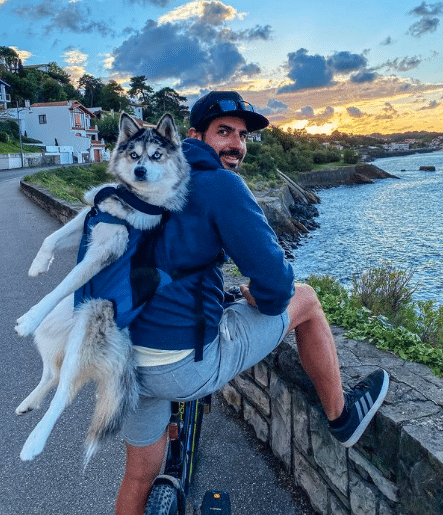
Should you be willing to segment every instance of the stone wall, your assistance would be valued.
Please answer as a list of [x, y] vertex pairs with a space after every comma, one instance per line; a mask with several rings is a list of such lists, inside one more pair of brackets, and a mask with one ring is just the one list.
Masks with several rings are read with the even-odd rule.
[[312, 385], [301, 367], [293, 337], [288, 337], [274, 353], [251, 369], [234, 380], [223, 389], [224, 398], [254, 429], [258, 439], [267, 443], [292, 476], [295, 483], [306, 491], [315, 510], [325, 515], [443, 515], [443, 380], [432, 375], [428, 367], [404, 361], [390, 353], [378, 350], [368, 343], [350, 340], [345, 337], [342, 329], [333, 327], [345, 387], [349, 387], [379, 366], [386, 368], [392, 379], [385, 402], [358, 443], [352, 449], [346, 449], [330, 436], [325, 417]]
[[46, 155], [39, 153], [23, 153], [23, 165], [22, 162], [22, 155], [18, 153], [16, 154], [0, 154], [0, 170], [5, 170], [21, 168], [30, 168], [42, 166], [53, 166], [60, 165], [60, 155]]

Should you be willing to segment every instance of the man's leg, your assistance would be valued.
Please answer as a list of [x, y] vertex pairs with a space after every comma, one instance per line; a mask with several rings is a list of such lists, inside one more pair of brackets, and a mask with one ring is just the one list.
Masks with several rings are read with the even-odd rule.
[[288, 310], [291, 323], [289, 329], [294, 329], [301, 362], [308, 375], [313, 382], [329, 421], [329, 429], [334, 437], [346, 447], [354, 445], [362, 435], [382, 403], [387, 393], [389, 385], [389, 375], [385, 370], [381, 369], [376, 370], [363, 379], [348, 392], [343, 393], [335, 344], [328, 323], [315, 292], [310, 286], [297, 284], [295, 294], [290, 303]]
[[336, 349], [330, 327], [316, 294], [312, 288], [305, 284], [296, 284], [296, 291], [288, 307], [288, 312], [291, 323], [288, 331], [295, 330], [296, 340], [301, 362], [306, 372], [312, 381], [319, 396], [328, 419], [333, 420], [339, 417], [343, 411], [344, 403], [343, 391]]
[[166, 449], [167, 439], [166, 434], [157, 442], [148, 446], [142, 447], [135, 447], [126, 443], [126, 462], [125, 473], [120, 488], [116, 502], [116, 515], [143, 515], [150, 489], [155, 478], [160, 472]]

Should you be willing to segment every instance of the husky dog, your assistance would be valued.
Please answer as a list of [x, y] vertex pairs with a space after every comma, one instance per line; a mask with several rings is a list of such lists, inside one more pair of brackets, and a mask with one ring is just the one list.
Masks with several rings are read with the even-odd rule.
[[[129, 332], [125, 324], [117, 325], [116, 312], [120, 307], [118, 303], [98, 298], [86, 298], [74, 308], [74, 293], [120, 259], [124, 259], [129, 251], [132, 231], [140, 235], [158, 226], [162, 218], [161, 210], [178, 211], [185, 205], [190, 168], [182, 152], [178, 132], [173, 119], [169, 114], [163, 116], [155, 129], [142, 129], [128, 114], [121, 114], [118, 142], [111, 158], [110, 169], [118, 179], [118, 184], [104, 185], [93, 189], [84, 196], [87, 202], [92, 205], [95, 197], [95, 209], [111, 219], [104, 223], [98, 223], [91, 229], [84, 257], [57, 287], [17, 321], [15, 329], [20, 336], [34, 335], [36, 344], [43, 360], [43, 371], [40, 383], [16, 409], [16, 414], [21, 415], [38, 407], [50, 389], [58, 384], [56, 392], [48, 410], [26, 441], [20, 455], [22, 460], [31, 460], [42, 451], [48, 437], [58, 418], [82, 386], [90, 380], [95, 380], [97, 387], [97, 397], [94, 415], [87, 434], [85, 466], [103, 440], [119, 430], [125, 414], [135, 406], [139, 397]], [[93, 210], [87, 208], [68, 223], [45, 239], [28, 272], [30, 276], [36, 276], [48, 270], [57, 249], [79, 244], [83, 235], [85, 223]], [[116, 193], [121, 191], [127, 194], [122, 198]], [[108, 194], [102, 196], [105, 186]]]

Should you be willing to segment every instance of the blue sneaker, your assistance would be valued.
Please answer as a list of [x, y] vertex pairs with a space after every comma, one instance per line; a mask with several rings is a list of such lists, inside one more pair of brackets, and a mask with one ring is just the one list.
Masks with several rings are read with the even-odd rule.
[[345, 447], [351, 447], [358, 441], [381, 405], [386, 396], [389, 385], [389, 377], [387, 371], [380, 369], [369, 375], [349, 391], [344, 393], [345, 401], [345, 405], [344, 414], [339, 418], [344, 417], [345, 421], [338, 427], [333, 427], [329, 424], [329, 429], [332, 435]]

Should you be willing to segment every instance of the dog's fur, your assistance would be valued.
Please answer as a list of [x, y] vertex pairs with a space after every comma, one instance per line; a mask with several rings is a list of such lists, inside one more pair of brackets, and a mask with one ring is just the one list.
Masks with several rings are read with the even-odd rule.
[[[99, 223], [91, 231], [91, 241], [85, 256], [56, 288], [18, 320], [15, 328], [20, 337], [33, 334], [43, 361], [43, 373], [40, 383], [15, 411], [20, 415], [38, 407], [50, 389], [58, 384], [56, 392], [48, 410], [26, 441], [20, 455], [22, 460], [31, 460], [42, 451], [48, 437], [58, 418], [82, 386], [91, 379], [97, 383], [97, 398], [95, 410], [86, 441], [85, 466], [103, 439], [119, 430], [124, 417], [138, 402], [138, 389], [128, 329], [119, 330], [115, 322], [112, 302], [100, 299], [87, 300], [74, 310], [73, 294], [101, 270], [124, 254], [128, 240], [128, 231], [123, 224]], [[185, 203], [189, 178], [189, 166], [182, 152], [178, 133], [171, 115], [164, 115], [155, 129], [141, 129], [130, 116], [123, 114], [120, 120], [119, 137], [111, 158], [110, 167], [118, 181], [143, 201], [175, 211], [181, 210]], [[85, 209], [69, 223], [45, 239], [29, 270], [29, 276], [36, 276], [48, 270], [56, 250], [79, 244], [83, 231], [84, 222], [89, 209]], [[98, 208], [128, 222], [137, 229], [148, 230], [160, 223], [161, 216], [141, 213], [112, 195], [100, 203]], [[105, 185], [93, 189], [84, 197], [91, 205], [96, 194]]]

